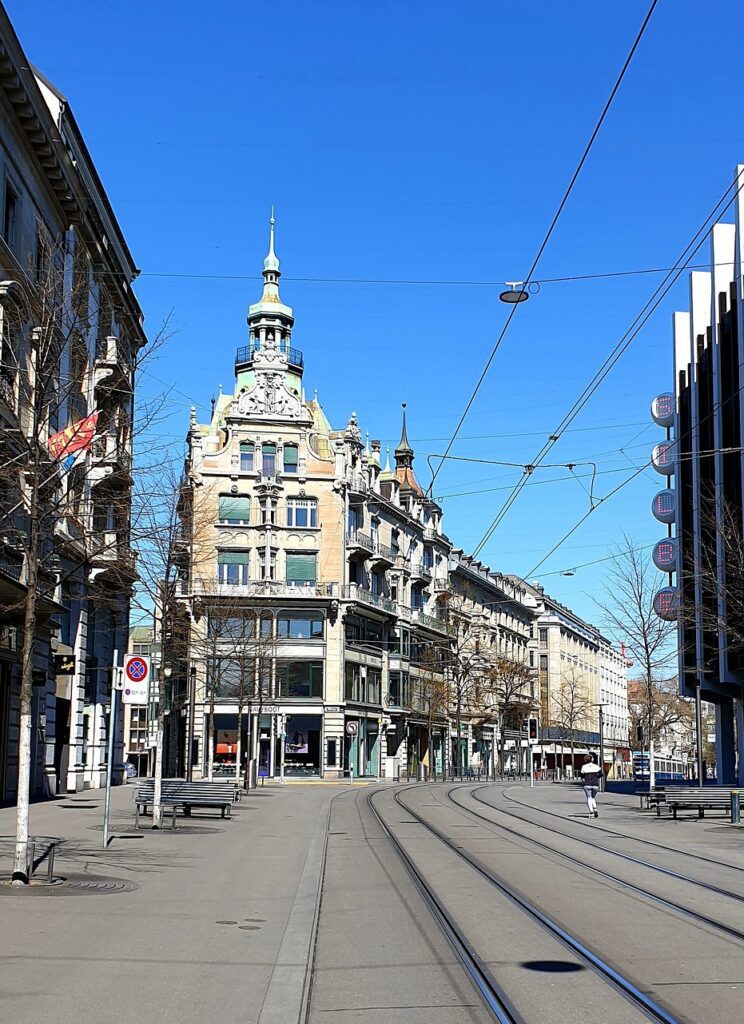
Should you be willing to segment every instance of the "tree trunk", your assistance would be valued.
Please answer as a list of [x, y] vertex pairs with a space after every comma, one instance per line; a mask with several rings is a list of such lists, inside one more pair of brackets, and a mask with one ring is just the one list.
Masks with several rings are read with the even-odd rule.
[[13, 885], [24, 885], [29, 883], [28, 857], [29, 810], [32, 769], [31, 760], [32, 736], [33, 670], [35, 648], [37, 613], [39, 540], [38, 479], [40, 468], [36, 464], [30, 498], [31, 519], [29, 540], [27, 552], [27, 588], [24, 610], [23, 649], [21, 669], [20, 705], [18, 751], [18, 774], [16, 820], [16, 841], [12, 881]]
[[33, 665], [35, 645], [37, 580], [37, 558], [34, 549], [30, 548], [28, 580], [24, 619], [24, 632], [21, 683], [18, 752], [18, 776], [16, 822], [16, 845], [12, 881], [14, 885], [29, 884], [27, 861], [30, 792], [32, 771], [31, 758], [33, 683]]

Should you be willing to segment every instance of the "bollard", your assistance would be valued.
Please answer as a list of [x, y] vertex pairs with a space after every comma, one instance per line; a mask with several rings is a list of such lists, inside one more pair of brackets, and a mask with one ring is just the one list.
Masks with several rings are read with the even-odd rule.
[[740, 824], [740, 790], [732, 790], [730, 795], [731, 807], [731, 823], [738, 825]]

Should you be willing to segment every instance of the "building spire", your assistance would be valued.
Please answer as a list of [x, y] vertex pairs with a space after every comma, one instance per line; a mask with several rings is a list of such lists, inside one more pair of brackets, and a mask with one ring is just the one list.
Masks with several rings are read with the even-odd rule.
[[273, 271], [279, 274], [279, 260], [275, 252], [275, 223], [274, 208], [273, 204], [271, 208], [270, 225], [270, 233], [269, 250], [267, 256], [264, 261], [264, 276], [266, 276], [266, 271]]
[[413, 460], [414, 452], [410, 445], [407, 434], [406, 409], [405, 401], [402, 405], [402, 431], [400, 441], [394, 452], [396, 464], [405, 467], [411, 467]]

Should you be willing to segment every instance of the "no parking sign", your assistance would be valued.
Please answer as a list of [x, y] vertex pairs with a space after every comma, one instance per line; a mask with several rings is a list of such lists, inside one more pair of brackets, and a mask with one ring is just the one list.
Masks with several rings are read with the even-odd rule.
[[146, 705], [149, 701], [150, 657], [138, 655], [127, 655], [124, 660], [122, 699], [124, 704], [137, 705]]

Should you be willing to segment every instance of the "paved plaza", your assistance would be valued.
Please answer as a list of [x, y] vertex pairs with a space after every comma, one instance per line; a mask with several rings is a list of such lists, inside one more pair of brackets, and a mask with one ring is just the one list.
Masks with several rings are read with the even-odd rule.
[[[447, 901], [471, 922], [474, 939], [491, 946], [490, 962], [537, 1020], [544, 1011], [555, 1024], [597, 1004], [595, 977], [527, 973], [532, 963], [554, 961], [549, 941], [541, 936], [536, 944], [528, 923], [470, 872], [453, 866], [451, 853], [421, 831], [414, 814], [422, 814], [464, 844], [615, 963], [642, 976], [650, 969], [648, 990], [654, 992], [652, 960], [638, 958], [646, 915], [652, 915], [658, 941], [668, 932], [682, 968], [664, 974], [669, 999], [677, 1005], [682, 985], [690, 1007], [706, 1000], [724, 1024], [744, 987], [739, 942], [693, 928], [624, 890], [622, 881], [642, 884], [667, 899], [678, 899], [736, 929], [742, 914], [703, 892], [690, 894], [670, 876], [651, 877], [642, 865], [623, 862], [610, 851], [621, 852], [724, 886], [744, 868], [744, 835], [719, 816], [674, 822], [638, 812], [636, 798], [605, 793], [599, 820], [590, 823], [578, 787], [542, 785], [333, 786], [332, 784], [269, 786], [244, 795], [229, 821], [209, 812], [177, 819], [177, 830], [134, 832], [130, 786], [113, 791], [113, 843], [102, 851], [102, 793], [88, 792], [32, 806], [31, 833], [62, 838], [55, 873], [71, 881], [102, 882], [105, 888], [58, 886], [0, 893], [1, 1019], [38, 1024], [133, 1024], [144, 1020], [188, 1024], [226, 1018], [242, 1022], [347, 1021], [467, 1022], [489, 1019], [374, 811], [376, 807]], [[515, 835], [495, 835], [458, 810], [450, 795], [472, 809], [481, 797]], [[684, 978], [687, 946], [691, 965], [706, 946], [714, 958], [694, 975]], [[12, 835], [14, 810], [0, 808], [0, 835]], [[644, 1019], [620, 1001], [612, 1023]], [[559, 853], [536, 852], [529, 845], [536, 836]], [[617, 884], [596, 878], [596, 868], [617, 875]], [[582, 861], [578, 868], [560, 859], [564, 853]], [[602, 992], [604, 1019], [612, 1008]]]

